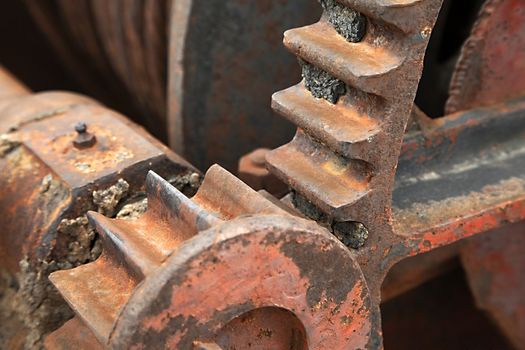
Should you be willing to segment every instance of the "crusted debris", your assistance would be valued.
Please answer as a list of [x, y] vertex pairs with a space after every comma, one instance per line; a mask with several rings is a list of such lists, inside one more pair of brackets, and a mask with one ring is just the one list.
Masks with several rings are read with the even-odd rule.
[[348, 247], [355, 249], [358, 249], [364, 246], [369, 236], [369, 233], [367, 229], [362, 223], [348, 221], [350, 222], [338, 222], [333, 224], [332, 227], [333, 234], [344, 244]]
[[117, 219], [132, 220], [136, 219], [146, 212], [148, 203], [146, 196], [133, 201], [128, 203], [122, 206], [122, 207], [119, 211], [116, 216]]
[[4, 158], [6, 156], [14, 150], [21, 145], [21, 143], [12, 139], [7, 134], [4, 134], [0, 135], [0, 158]]
[[326, 12], [329, 22], [332, 24], [336, 31], [348, 41], [354, 43], [359, 42], [365, 37], [367, 26], [367, 18], [360, 13], [339, 3], [335, 0], [320, 0], [321, 5]]
[[27, 257], [20, 262], [20, 272], [17, 278], [20, 286], [12, 301], [12, 307], [23, 321], [27, 333], [24, 346], [25, 349], [42, 349], [43, 336], [49, 329], [53, 329], [61, 325], [63, 321], [72, 317], [73, 313], [56, 290], [46, 278], [49, 274], [59, 269], [57, 263], [53, 260], [40, 262], [33, 266]]
[[189, 197], [195, 195], [203, 180], [201, 175], [195, 172], [188, 172], [190, 173], [183, 174], [169, 179], [168, 182], [184, 194]]
[[302, 67], [302, 75], [304, 79], [305, 86], [312, 94], [315, 98], [322, 98], [334, 104], [337, 102], [340, 97], [346, 93], [346, 86], [344, 82], [334, 77], [325, 71], [313, 65], [302, 60], [299, 61]]
[[129, 189], [129, 185], [124, 179], [119, 179], [116, 184], [106, 189], [93, 192], [93, 200], [94, 204], [98, 206], [98, 212], [106, 216], [112, 217], [115, 215], [117, 206], [122, 199], [128, 194]]
[[20, 329], [23, 329], [23, 321], [13, 307], [17, 296], [17, 292], [19, 288], [18, 281], [11, 275], [4, 271], [0, 270], [0, 343], [0, 347], [7, 349], [19, 349], [23, 347], [22, 341], [11, 335], [16, 334], [20, 334]]
[[100, 254], [102, 249], [100, 240], [96, 239], [97, 235], [94, 229], [89, 224], [87, 217], [85, 215], [74, 219], [63, 219], [58, 226], [57, 231], [57, 239], [63, 242], [67, 242], [67, 253], [63, 260], [57, 263], [58, 269], [69, 269], [96, 260]]
[[328, 220], [327, 216], [321, 211], [313, 204], [304, 197], [298, 193], [292, 190], [291, 195], [292, 203], [295, 208], [305, 216], [308, 218], [321, 223], [327, 222]]
[[319, 223], [320, 225], [326, 227], [331, 232], [344, 244], [349, 248], [358, 249], [364, 246], [369, 236], [368, 230], [362, 223], [349, 221], [350, 222], [335, 222], [313, 204], [300, 194], [294, 191], [293, 190], [290, 194], [292, 205], [306, 217]]

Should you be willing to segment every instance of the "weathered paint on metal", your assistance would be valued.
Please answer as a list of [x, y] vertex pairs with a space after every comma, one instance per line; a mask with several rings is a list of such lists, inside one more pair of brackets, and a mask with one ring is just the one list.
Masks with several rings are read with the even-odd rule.
[[492, 317], [500, 326], [502, 331], [519, 350], [525, 346], [525, 307], [523, 293], [525, 289], [525, 256], [524, 252], [525, 246], [525, 223], [520, 223], [481, 235], [474, 240], [468, 240], [461, 250], [461, 260], [468, 277], [469, 283], [476, 300], [478, 307], [489, 312]]

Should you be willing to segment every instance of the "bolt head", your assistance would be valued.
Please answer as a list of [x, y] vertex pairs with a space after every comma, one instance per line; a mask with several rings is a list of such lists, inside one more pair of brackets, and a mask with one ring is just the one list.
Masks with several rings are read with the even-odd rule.
[[80, 134], [85, 133], [87, 131], [87, 127], [86, 123], [82, 122], [80, 122], [75, 125], [75, 131]]

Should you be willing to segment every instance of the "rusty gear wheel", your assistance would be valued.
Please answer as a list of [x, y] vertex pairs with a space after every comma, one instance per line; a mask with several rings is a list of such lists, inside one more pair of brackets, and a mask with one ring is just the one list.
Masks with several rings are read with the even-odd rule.
[[[77, 337], [97, 338], [100, 344], [116, 348], [167, 348], [188, 349], [199, 344], [216, 344], [222, 349], [245, 349], [250, 344], [269, 349], [339, 349], [367, 347], [378, 331], [377, 310], [373, 309], [366, 283], [352, 254], [337, 239], [314, 223], [291, 215], [249, 188], [219, 166], [214, 166], [208, 172], [198, 193], [190, 200], [164, 180], [152, 172], [147, 177], [148, 211], [136, 221], [110, 219], [92, 212], [89, 218], [103, 238], [105, 252], [96, 262], [71, 270], [55, 272], [49, 277], [82, 321], [75, 320]], [[71, 331], [66, 327], [46, 339], [47, 348], [59, 348], [63, 338], [68, 337], [67, 344], [71, 344]]]

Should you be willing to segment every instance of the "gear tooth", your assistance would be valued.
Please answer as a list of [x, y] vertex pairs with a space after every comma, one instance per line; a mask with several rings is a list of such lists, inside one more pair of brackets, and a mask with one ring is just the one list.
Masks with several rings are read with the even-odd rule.
[[314, 138], [323, 142], [329, 148], [335, 152], [349, 158], [367, 160], [367, 149], [381, 130], [379, 122], [365, 113], [361, 112], [353, 105], [344, 103], [333, 104], [323, 100], [315, 98], [302, 83], [272, 95], [272, 108], [287, 119], [295, 124], [306, 133]]
[[221, 216], [226, 219], [231, 219], [241, 215], [252, 214], [271, 214], [288, 215], [288, 213], [267, 199], [262, 196], [236, 177], [226, 170], [218, 165], [213, 165], [208, 171], [200, 188], [193, 200], [208, 208], [220, 208]]
[[371, 171], [365, 162], [346, 159], [317, 144], [301, 132], [298, 132], [292, 142], [274, 151], [266, 157], [271, 170], [279, 177], [285, 181], [293, 188], [304, 196], [319, 209], [330, 216], [339, 220], [345, 220], [348, 207], [355, 204], [369, 193], [370, 189], [369, 183], [371, 176]]
[[148, 198], [148, 215], [157, 217], [166, 224], [178, 228], [187, 239], [200, 231], [221, 223], [222, 221], [217, 214], [202, 207], [195, 200], [190, 199], [164, 179], [155, 173], [150, 171], [146, 180], [146, 187]]
[[160, 265], [165, 258], [169, 255], [171, 249], [166, 249], [166, 245], [175, 248], [177, 241], [175, 240], [168, 241], [164, 238], [159, 242], [157, 241], [159, 232], [161, 228], [156, 226], [153, 222], [146, 228], [141, 225], [138, 226], [128, 221], [111, 219], [100, 214], [91, 212], [89, 216], [90, 221], [102, 238], [104, 251], [113, 259], [115, 259], [115, 263], [125, 261], [130, 273], [139, 278], [143, 278], [150, 272]]
[[97, 338], [101, 344], [105, 344], [109, 338], [114, 323], [120, 310], [130, 296], [138, 281], [130, 275], [128, 270], [122, 266], [114, 263], [109, 257], [104, 254], [96, 261], [73, 269], [58, 271], [50, 274], [49, 279], [76, 313], [84, 322]]
[[318, 67], [343, 81], [348, 85], [366, 92], [382, 96], [388, 96], [394, 92], [384, 82], [384, 76], [395, 73], [406, 59], [401, 52], [394, 52], [394, 48], [380, 47], [367, 40], [355, 43], [349, 43], [344, 37], [337, 33], [333, 26], [323, 20], [315, 24], [296, 29], [292, 29], [285, 32], [284, 41], [285, 46], [293, 53], [305, 61]]
[[376, 20], [380, 23], [392, 26], [405, 33], [410, 33], [417, 32], [431, 20], [433, 16], [425, 16], [428, 11], [429, 7], [441, 6], [441, 2], [433, 0], [336, 0], [340, 3], [346, 6], [366, 15], [371, 19]]

